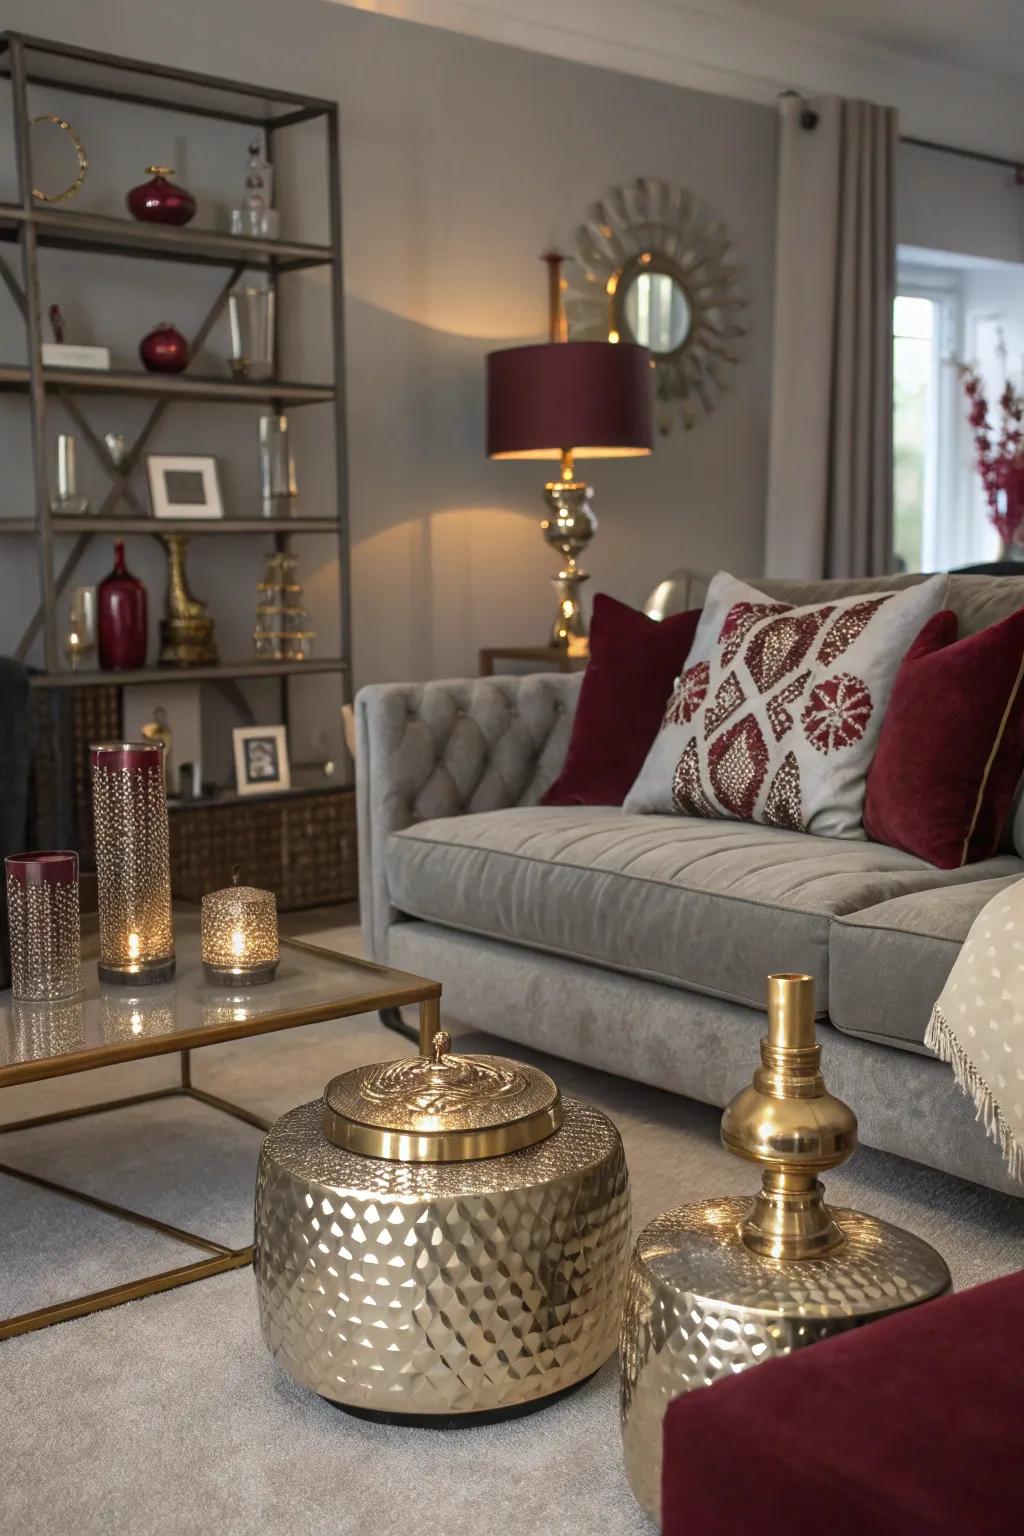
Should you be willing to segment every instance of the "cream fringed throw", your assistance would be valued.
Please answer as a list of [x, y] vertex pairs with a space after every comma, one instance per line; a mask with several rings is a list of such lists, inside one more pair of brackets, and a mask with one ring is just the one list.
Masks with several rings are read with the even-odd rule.
[[1024, 1180], [1024, 878], [993, 899], [979, 913], [931, 1015], [924, 1043], [952, 1067], [957, 1083], [964, 1092], [971, 1095], [988, 1134], [997, 1142], [1013, 1177]]

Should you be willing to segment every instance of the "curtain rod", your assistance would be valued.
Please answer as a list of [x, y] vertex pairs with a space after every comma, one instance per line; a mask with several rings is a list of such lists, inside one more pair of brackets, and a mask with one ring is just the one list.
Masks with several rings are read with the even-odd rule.
[[[900, 143], [999, 167], [1013, 171], [1019, 184], [1024, 184], [1024, 158], [1017, 160], [984, 152], [946, 144], [910, 135], [900, 135]], [[779, 99], [786, 97], [796, 97], [806, 103], [800, 117], [801, 127], [812, 132], [819, 122], [819, 114], [801, 92], [791, 89], [779, 92]]]
[[901, 143], [978, 162], [996, 166], [1014, 171], [1020, 181], [1024, 170], [1024, 161], [1012, 159], [979, 151], [944, 144], [912, 136], [900, 136]]

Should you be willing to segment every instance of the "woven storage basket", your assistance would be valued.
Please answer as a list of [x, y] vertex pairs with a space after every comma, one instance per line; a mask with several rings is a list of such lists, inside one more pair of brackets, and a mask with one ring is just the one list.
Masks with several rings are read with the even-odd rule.
[[230, 885], [233, 866], [240, 865], [244, 881], [275, 892], [281, 911], [352, 901], [357, 898], [357, 863], [354, 789], [333, 787], [251, 799], [239, 798], [204, 804], [171, 803], [171, 873], [173, 894], [179, 899], [198, 902], [204, 893]]

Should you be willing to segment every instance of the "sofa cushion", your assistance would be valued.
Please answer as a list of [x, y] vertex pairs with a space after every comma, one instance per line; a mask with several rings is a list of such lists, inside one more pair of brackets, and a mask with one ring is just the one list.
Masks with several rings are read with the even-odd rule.
[[945, 609], [926, 624], [900, 665], [868, 778], [864, 812], [864, 825], [872, 839], [913, 852], [946, 869], [969, 864], [997, 853], [1024, 763], [1024, 608], [975, 635], [958, 640], [956, 615]]
[[[833, 1024], [843, 1031], [881, 1042], [926, 1052], [923, 1041], [930, 1014], [970, 928], [982, 907], [1024, 873], [1022, 861], [1003, 858], [969, 867], [970, 881], [913, 892], [838, 918], [831, 927], [829, 944], [830, 1012]], [[1007, 866], [1012, 871], [992, 878], [978, 879], [978, 870]]]
[[769, 599], [760, 591], [721, 571], [712, 581], [687, 662], [643, 766], [624, 803], [626, 810], [731, 818], [827, 836], [864, 839], [862, 816], [867, 772], [878, 741], [887, 702], [902, 658], [924, 625], [940, 606], [948, 581], [941, 575], [908, 589], [791, 608]]
[[819, 1010], [828, 1007], [828, 932], [833, 917], [873, 906], [886, 899], [989, 873], [1008, 873], [1021, 869], [1019, 860], [1005, 858], [964, 871], [942, 872], [908, 854], [864, 842], [820, 838], [740, 823], [630, 814], [610, 807], [525, 807], [421, 822], [386, 839], [385, 862], [389, 900], [404, 914], [610, 967], [763, 1008], [767, 973], [780, 970], [807, 971], [816, 977]]
[[621, 805], [643, 763], [663, 718], [666, 700], [684, 666], [700, 619], [699, 608], [657, 622], [601, 592], [594, 599], [591, 623], [589, 661], [584, 674], [565, 763], [557, 779], [540, 799], [544, 805]]

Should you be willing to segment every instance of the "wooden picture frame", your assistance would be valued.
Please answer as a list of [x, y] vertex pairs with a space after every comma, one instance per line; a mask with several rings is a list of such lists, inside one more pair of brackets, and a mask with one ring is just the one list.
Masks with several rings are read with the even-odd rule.
[[288, 756], [286, 727], [282, 725], [237, 727], [232, 730], [237, 794], [241, 796], [279, 792], [290, 788], [290, 769]]
[[155, 519], [194, 520], [222, 519], [224, 515], [217, 460], [210, 455], [148, 455], [146, 462], [152, 512]]

